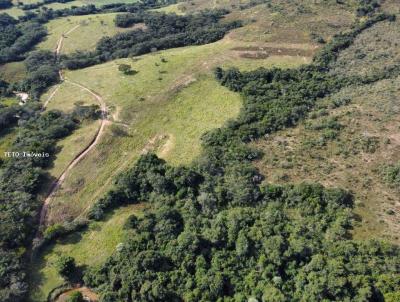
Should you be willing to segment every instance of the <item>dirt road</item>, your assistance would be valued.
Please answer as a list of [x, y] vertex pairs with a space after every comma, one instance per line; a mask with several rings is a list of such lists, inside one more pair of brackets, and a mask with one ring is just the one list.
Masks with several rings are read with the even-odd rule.
[[66, 36], [67, 35], [71, 33], [79, 27], [80, 26], [79, 24], [77, 25], [68, 31], [62, 34], [58, 41], [56, 46], [55, 51], [57, 57], [59, 56], [62, 48], [64, 39]]
[[43, 204], [40, 215], [40, 226], [45, 225], [46, 216], [48, 209], [50, 203], [55, 194], [64, 181], [69, 172], [98, 144], [104, 132], [105, 127], [107, 124], [107, 108], [105, 103], [102, 97], [88, 88], [78, 83], [73, 82], [67, 79], [63, 80], [86, 91], [90, 93], [98, 102], [100, 106], [101, 110], [101, 121], [100, 126], [97, 131], [95, 136], [91, 142], [78, 154], [75, 157], [68, 165], [60, 176], [52, 185], [49, 193]]
[[[90, 89], [80, 84], [65, 78], [61, 70], [59, 72], [61, 80], [77, 87], [86, 91], [90, 94], [96, 99], [100, 106], [101, 114], [101, 122], [99, 127], [94, 137], [86, 147], [82, 151], [77, 154], [64, 170], [62, 174], [56, 179], [51, 186], [48, 194], [42, 206], [40, 214], [39, 229], [38, 233], [36, 237], [39, 238], [42, 236], [41, 231], [43, 225], [45, 225], [46, 219], [47, 214], [50, 203], [55, 194], [62, 184], [70, 171], [98, 144], [104, 132], [105, 127], [108, 123], [107, 116], [108, 116], [107, 107], [102, 97]], [[62, 46], [64, 35], [58, 40], [56, 51], [56, 55], [59, 56]], [[45, 102], [44, 107], [46, 107], [48, 103], [58, 90], [60, 86], [58, 86], [49, 97], [47, 101]], [[80, 25], [77, 25], [65, 34], [65, 35], [71, 32], [76, 29]]]

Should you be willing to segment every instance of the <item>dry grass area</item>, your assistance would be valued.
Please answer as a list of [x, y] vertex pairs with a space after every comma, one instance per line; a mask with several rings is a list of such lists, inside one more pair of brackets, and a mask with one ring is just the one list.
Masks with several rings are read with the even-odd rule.
[[266, 177], [266, 181], [274, 183], [282, 183], [319, 182], [329, 187], [341, 187], [354, 193], [356, 210], [358, 221], [354, 234], [356, 238], [385, 238], [396, 241], [400, 241], [400, 203], [399, 192], [386, 183], [382, 174], [385, 165], [397, 163], [400, 159], [400, 78], [389, 80], [384, 80], [370, 86], [356, 87], [351, 87], [321, 101], [317, 109], [310, 114], [311, 119], [295, 128], [281, 131], [260, 141], [256, 145], [264, 151], [265, 157], [256, 164]]
[[[399, 192], [384, 180], [383, 169], [389, 165], [395, 165], [400, 159], [400, 77], [390, 80], [383, 80], [371, 85], [360, 87], [350, 87], [320, 102], [319, 107], [310, 115], [311, 119], [295, 128], [282, 131], [257, 143], [265, 152], [265, 158], [256, 164], [266, 176], [268, 181], [279, 183], [286, 183], [307, 181], [320, 182], [327, 186], [339, 187], [352, 191], [355, 197], [358, 222], [353, 234], [358, 238], [383, 237], [400, 242], [400, 203]], [[334, 66], [332, 72], [338, 74], [366, 76], [382, 72], [386, 68], [400, 64], [400, 40], [399, 21], [393, 22], [381, 22], [366, 30], [356, 38], [354, 44], [342, 52]]]

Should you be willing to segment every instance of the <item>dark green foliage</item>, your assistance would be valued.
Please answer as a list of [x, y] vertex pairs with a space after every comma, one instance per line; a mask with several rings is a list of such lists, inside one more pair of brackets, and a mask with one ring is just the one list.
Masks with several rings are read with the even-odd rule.
[[85, 105], [76, 104], [74, 109], [71, 115], [75, 119], [79, 121], [88, 120], [93, 120], [98, 119], [101, 115], [101, 111], [98, 105], [89, 105], [85, 106]]
[[386, 182], [390, 185], [398, 189], [400, 189], [400, 162], [393, 165], [389, 165], [385, 166], [382, 170], [383, 177]]
[[118, 14], [115, 18], [114, 21], [115, 25], [119, 27], [126, 28], [138, 23], [144, 22], [144, 13], [142, 12], [140, 13]]
[[17, 60], [21, 60], [23, 58], [23, 54], [29, 50], [43, 38], [46, 34], [45, 28], [37, 22], [32, 21], [19, 23], [13, 18], [8, 15], [3, 13], [4, 14], [0, 14], [0, 63], [4, 63]]
[[356, 12], [359, 17], [370, 15], [376, 11], [380, 6], [380, 0], [359, 0], [359, 7], [358, 7]]
[[63, 255], [61, 256], [60, 256], [55, 264], [57, 271], [63, 278], [67, 280], [71, 280], [74, 276], [76, 273], [76, 266], [74, 258], [73, 258], [69, 256]]
[[[390, 273], [397, 277], [400, 261], [398, 250], [391, 246], [375, 242], [359, 243], [348, 240], [352, 222], [351, 217], [352, 197], [345, 192], [337, 189], [326, 190], [321, 185], [279, 186], [261, 187], [257, 195], [251, 195], [239, 206], [222, 192], [231, 191], [232, 183], [224, 183], [218, 178], [209, 178], [197, 183], [185, 183], [196, 195], [179, 198], [174, 191], [165, 189], [172, 180], [157, 181], [164, 189], [155, 188], [153, 184], [145, 187], [153, 191], [150, 197], [153, 203], [152, 210], [148, 210], [142, 218], [130, 218], [126, 224], [134, 231], [112, 257], [101, 268], [89, 270], [84, 279], [87, 285], [99, 288], [102, 294], [101, 301], [131, 300], [146, 301], [216, 301], [223, 297], [225, 301], [246, 301], [252, 296], [260, 300], [272, 294], [284, 301], [355, 301], [359, 298], [369, 301], [382, 294], [376, 280], [382, 273]], [[161, 175], [174, 168], [166, 166], [152, 155], [141, 158], [141, 166], [151, 172], [140, 178], [142, 184], [153, 182], [153, 172]], [[133, 184], [128, 181], [126, 189], [132, 194]], [[240, 190], [232, 194], [240, 194]]]
[[20, 4], [20, 8], [23, 10], [29, 10], [36, 9], [42, 6], [53, 3], [66, 3], [74, 1], [75, 0], [42, 0], [44, 1], [33, 3], [29, 3], [21, 5]]
[[[194, 15], [180, 16], [173, 14], [151, 13], [147, 13], [142, 16], [144, 22], [146, 26], [146, 30], [138, 29], [118, 34], [115, 36], [102, 38], [98, 43], [95, 51], [91, 52], [83, 53], [78, 52], [68, 57], [64, 58], [63, 62], [66, 67], [70, 69], [76, 69], [118, 58], [140, 55], [156, 50], [160, 50], [191, 45], [200, 45], [214, 42], [222, 38], [231, 29], [240, 26], [240, 22], [234, 22], [222, 24], [218, 22], [227, 11], [205, 11]], [[128, 24], [135, 21], [126, 21], [130, 17], [120, 17], [115, 20], [124, 19]]]
[[118, 70], [124, 74], [127, 75], [133, 75], [137, 73], [137, 71], [132, 69], [130, 65], [126, 64], [121, 64], [118, 66]]

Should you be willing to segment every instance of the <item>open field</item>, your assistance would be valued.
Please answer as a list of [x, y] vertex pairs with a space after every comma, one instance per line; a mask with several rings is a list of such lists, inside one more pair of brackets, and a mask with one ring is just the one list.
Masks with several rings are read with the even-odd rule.
[[104, 222], [91, 223], [88, 229], [80, 233], [71, 235], [57, 242], [57, 244], [50, 246], [42, 253], [40, 258], [34, 263], [31, 271], [33, 272], [32, 279], [32, 289], [31, 299], [34, 301], [45, 301], [49, 292], [55, 287], [61, 285], [64, 281], [59, 276], [53, 264], [61, 254], [69, 255], [75, 258], [78, 265], [97, 265], [102, 263], [111, 253], [115, 251], [116, 246], [122, 241], [125, 233], [123, 229], [123, 225], [128, 217], [133, 214], [140, 215], [143, 207], [140, 204], [119, 209]]
[[104, 36], [111, 36], [130, 29], [124, 29], [116, 27], [113, 22], [116, 14], [101, 14], [97, 15], [73, 16], [53, 20], [46, 24], [48, 31], [48, 35], [43, 42], [38, 45], [39, 49], [55, 50], [59, 39], [64, 34], [64, 38], [61, 52], [66, 54], [80, 50], [91, 50], [95, 48], [97, 42]]

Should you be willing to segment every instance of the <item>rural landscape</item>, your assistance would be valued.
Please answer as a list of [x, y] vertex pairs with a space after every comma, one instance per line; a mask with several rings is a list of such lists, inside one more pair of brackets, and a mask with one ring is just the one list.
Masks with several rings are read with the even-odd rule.
[[400, 1], [391, 0], [0, 0], [0, 302], [137, 302], [141, 301], [192, 302], [400, 302]]

